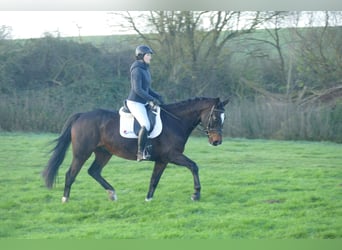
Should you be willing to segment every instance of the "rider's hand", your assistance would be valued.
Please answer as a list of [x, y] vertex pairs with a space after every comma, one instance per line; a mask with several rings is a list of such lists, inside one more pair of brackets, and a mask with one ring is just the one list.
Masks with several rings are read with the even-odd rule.
[[152, 109], [156, 108], [159, 104], [159, 101], [156, 99], [152, 100], [154, 101], [149, 101], [148, 103]]

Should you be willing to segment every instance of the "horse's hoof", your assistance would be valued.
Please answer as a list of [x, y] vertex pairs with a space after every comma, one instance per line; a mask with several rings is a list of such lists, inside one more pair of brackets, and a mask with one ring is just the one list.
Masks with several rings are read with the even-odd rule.
[[191, 196], [191, 200], [194, 201], [199, 201], [200, 199], [200, 195], [195, 195], [195, 194]]
[[61, 199], [62, 203], [67, 203], [68, 202], [68, 198], [66, 197], [62, 197], [62, 201]]
[[109, 199], [113, 201], [117, 201], [117, 199], [118, 199], [115, 191], [111, 190], [107, 190]]
[[116, 194], [115, 194], [112, 196], [108, 198], [112, 201], [117, 201], [118, 199]]
[[151, 202], [152, 200], [152, 198], [145, 198], [146, 203], [147, 202]]

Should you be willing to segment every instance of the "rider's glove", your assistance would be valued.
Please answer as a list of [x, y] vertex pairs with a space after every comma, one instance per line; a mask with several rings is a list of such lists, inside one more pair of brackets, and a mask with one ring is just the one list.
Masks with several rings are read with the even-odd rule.
[[152, 109], [155, 109], [158, 105], [159, 107], [159, 101], [156, 99], [153, 100], [148, 102], [148, 103]]

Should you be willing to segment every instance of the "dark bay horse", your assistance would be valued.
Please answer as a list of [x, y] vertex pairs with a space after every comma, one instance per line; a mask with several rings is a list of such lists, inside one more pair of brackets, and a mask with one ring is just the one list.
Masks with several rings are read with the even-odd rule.
[[[77, 113], [69, 117], [65, 124], [59, 137], [55, 140], [56, 144], [51, 157], [45, 169], [42, 174], [45, 179], [46, 187], [52, 188], [59, 168], [63, 161], [67, 150], [71, 142], [73, 158], [65, 177], [65, 184], [62, 202], [67, 202], [69, 198], [71, 187], [76, 177], [86, 160], [94, 153], [96, 158], [88, 170], [89, 175], [93, 177], [108, 193], [110, 200], [117, 200], [115, 189], [101, 176], [101, 171], [113, 155], [117, 156], [130, 160], [136, 160], [137, 146], [137, 139], [131, 139], [123, 138], [119, 132], [119, 112], [100, 109], [93, 111], [82, 113]], [[209, 143], [216, 146], [222, 143], [222, 130], [224, 118], [224, 107], [228, 102], [228, 100], [222, 101], [218, 98], [207, 98], [204, 97], [191, 99], [173, 104], [161, 105], [161, 119], [163, 123], [163, 129], [160, 135], [149, 142], [152, 144], [151, 161], [155, 161], [153, 172], [150, 181], [149, 189], [146, 197], [146, 201], [151, 200], [156, 189], [162, 174], [168, 163], [171, 163], [187, 167], [192, 173], [194, 181], [194, 192], [191, 198], [194, 200], [199, 200], [201, 187], [199, 177], [197, 164], [183, 154], [186, 143], [191, 133], [197, 125], [201, 124], [208, 137]]]

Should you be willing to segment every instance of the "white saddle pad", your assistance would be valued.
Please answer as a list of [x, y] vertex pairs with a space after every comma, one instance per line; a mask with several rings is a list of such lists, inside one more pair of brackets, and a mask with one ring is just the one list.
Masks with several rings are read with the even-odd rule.
[[[125, 138], [138, 138], [134, 131], [134, 118], [132, 114], [130, 113], [123, 112], [123, 107], [119, 109], [120, 119], [120, 135]], [[148, 136], [148, 138], [154, 138], [160, 135], [160, 134], [162, 130], [162, 124], [160, 116], [160, 107], [157, 107], [156, 114], [156, 123], [152, 131], [151, 132]]]

